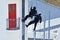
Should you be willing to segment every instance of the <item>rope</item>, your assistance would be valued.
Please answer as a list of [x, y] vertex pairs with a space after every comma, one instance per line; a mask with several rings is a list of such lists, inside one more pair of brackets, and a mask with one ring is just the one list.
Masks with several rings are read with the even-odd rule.
[[36, 40], [36, 31], [34, 31], [34, 40]]

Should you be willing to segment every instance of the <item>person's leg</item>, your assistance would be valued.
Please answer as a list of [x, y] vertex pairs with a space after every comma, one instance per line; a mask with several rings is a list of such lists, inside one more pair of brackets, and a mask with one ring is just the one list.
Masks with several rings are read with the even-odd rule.
[[28, 23], [30, 24], [27, 25], [25, 26], [27, 27], [35, 22], [34, 20]]
[[30, 15], [27, 15], [24, 19], [24, 21], [27, 20], [28, 17], [30, 17]]
[[33, 30], [35, 31], [37, 25], [37, 21], [34, 26], [34, 29]]

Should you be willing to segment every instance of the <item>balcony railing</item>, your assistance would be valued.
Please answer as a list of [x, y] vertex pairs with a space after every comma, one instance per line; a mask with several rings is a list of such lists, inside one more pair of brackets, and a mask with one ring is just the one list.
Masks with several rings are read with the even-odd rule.
[[[7, 17], [6, 22], [7, 30], [16, 30], [20, 29], [20, 17], [16, 19], [8, 19]], [[12, 26], [14, 23], [15, 27]], [[10, 24], [10, 22], [11, 22], [11, 23]]]

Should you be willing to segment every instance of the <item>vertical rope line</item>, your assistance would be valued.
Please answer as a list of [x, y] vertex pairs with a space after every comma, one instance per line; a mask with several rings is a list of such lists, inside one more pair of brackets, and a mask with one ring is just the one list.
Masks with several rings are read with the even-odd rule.
[[48, 40], [50, 40], [50, 10], [49, 12], [49, 21], [48, 28], [49, 26], [48, 33]]
[[[44, 22], [44, 33], [43, 40], [45, 40], [45, 25], [46, 21], [45, 23], [46, 19], [45, 19]], [[45, 18], [46, 18], [45, 16], [44, 19]]]
[[34, 31], [34, 40], [36, 40], [36, 31]]

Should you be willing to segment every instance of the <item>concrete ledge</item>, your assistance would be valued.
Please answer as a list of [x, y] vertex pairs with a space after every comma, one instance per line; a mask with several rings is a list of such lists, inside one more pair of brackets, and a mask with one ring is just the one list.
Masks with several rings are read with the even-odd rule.
[[44, 1], [54, 5], [60, 7], [60, 0], [44, 0]]
[[8, 28], [5, 30], [19, 30], [20, 28], [21, 27], [18, 27], [14, 28]]
[[[28, 38], [28, 40], [34, 40], [34, 38]], [[36, 40], [44, 40], [42, 39], [37, 39], [36, 37]], [[54, 39], [50, 39], [48, 40], [52, 40]], [[49, 39], [44, 39], [47, 40]]]

